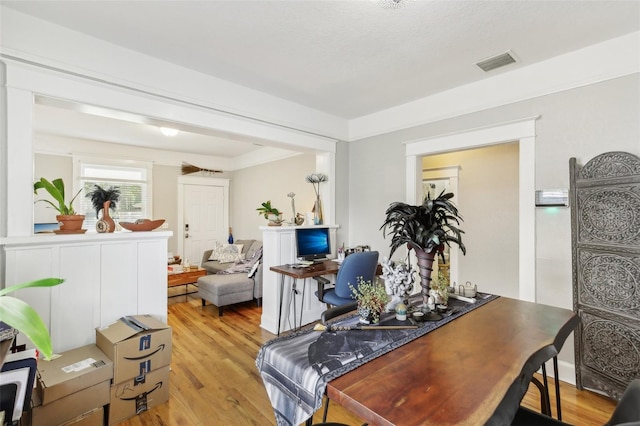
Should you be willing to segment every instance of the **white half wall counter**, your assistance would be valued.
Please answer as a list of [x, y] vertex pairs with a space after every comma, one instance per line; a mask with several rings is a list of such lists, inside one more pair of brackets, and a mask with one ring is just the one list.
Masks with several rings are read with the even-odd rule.
[[[168, 239], [174, 234], [170, 231], [154, 231], [150, 232], [120, 232], [99, 234], [46, 235], [0, 238], [0, 246], [5, 263], [4, 285], [8, 286], [49, 277], [64, 278], [65, 282], [53, 288], [32, 288], [21, 290], [12, 295], [26, 301], [40, 314], [50, 331], [54, 351], [58, 353], [95, 342], [95, 329], [109, 324], [126, 315], [149, 314], [166, 323], [167, 319], [167, 261]], [[18, 334], [18, 344], [27, 343], [28, 347], [33, 346], [24, 335]]]

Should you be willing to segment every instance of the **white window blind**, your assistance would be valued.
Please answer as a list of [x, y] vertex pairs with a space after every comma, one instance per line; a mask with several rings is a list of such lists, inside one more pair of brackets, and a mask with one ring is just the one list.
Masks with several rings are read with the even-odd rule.
[[93, 190], [96, 184], [106, 190], [112, 187], [120, 189], [120, 196], [115, 209], [110, 209], [110, 214], [116, 223], [121, 222], [135, 222], [135, 220], [152, 217], [151, 200], [151, 181], [152, 167], [151, 163], [112, 160], [90, 159], [84, 158], [74, 162], [78, 167], [79, 181], [83, 191], [83, 196], [78, 201], [77, 211], [85, 215], [85, 228], [93, 229], [99, 217], [103, 217], [101, 210], [96, 218], [96, 211], [86, 194]]

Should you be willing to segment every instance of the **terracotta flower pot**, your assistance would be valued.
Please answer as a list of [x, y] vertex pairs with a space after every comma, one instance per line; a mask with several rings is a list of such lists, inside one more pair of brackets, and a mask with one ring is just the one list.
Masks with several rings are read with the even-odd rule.
[[82, 215], [57, 215], [56, 218], [60, 226], [60, 231], [67, 232], [72, 232], [76, 231], [81, 234], [83, 222], [86, 216]]

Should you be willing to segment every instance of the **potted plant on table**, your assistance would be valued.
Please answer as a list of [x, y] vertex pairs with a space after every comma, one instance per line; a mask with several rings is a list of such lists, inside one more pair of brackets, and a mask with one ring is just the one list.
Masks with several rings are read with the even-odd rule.
[[56, 220], [60, 223], [60, 228], [57, 233], [84, 233], [86, 230], [81, 229], [85, 216], [77, 214], [73, 207], [73, 203], [82, 190], [81, 188], [73, 197], [69, 203], [65, 203], [65, 188], [64, 181], [60, 178], [50, 181], [43, 177], [34, 183], [34, 195], [40, 189], [45, 189], [53, 198], [58, 204], [46, 199], [36, 200], [36, 202], [43, 201], [49, 204], [53, 208], [60, 214], [56, 216]]
[[376, 323], [379, 321], [381, 312], [385, 310], [388, 300], [388, 296], [384, 285], [381, 285], [376, 282], [368, 281], [364, 281], [362, 277], [358, 277], [358, 284], [356, 288], [349, 283], [349, 288], [351, 289], [353, 296], [357, 301], [358, 311], [362, 321], [368, 323]]
[[270, 222], [267, 224], [270, 226], [280, 226], [284, 220], [281, 217], [282, 213], [276, 208], [271, 205], [271, 201], [269, 200], [262, 203], [260, 207], [256, 209], [259, 215], [261, 215]]
[[442, 254], [445, 243], [448, 247], [452, 243], [457, 244], [465, 255], [466, 249], [462, 241], [463, 231], [457, 227], [463, 219], [450, 199], [455, 195], [443, 192], [436, 198], [432, 200], [428, 194], [421, 205], [414, 206], [399, 202], [392, 203], [386, 211], [386, 218], [381, 228], [385, 237], [388, 231], [392, 236], [390, 258], [399, 247], [406, 244], [409, 250], [414, 249], [417, 256], [422, 289], [423, 305], [427, 305], [429, 294], [433, 261], [438, 253], [444, 258]]

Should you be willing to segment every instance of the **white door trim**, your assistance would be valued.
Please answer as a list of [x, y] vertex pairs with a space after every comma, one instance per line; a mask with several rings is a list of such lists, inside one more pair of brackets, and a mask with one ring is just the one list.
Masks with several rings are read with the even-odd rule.
[[519, 146], [519, 274], [518, 293], [520, 299], [535, 302], [536, 298], [535, 209], [535, 123], [539, 115], [518, 120], [420, 140], [407, 142], [405, 147], [406, 163], [406, 199], [408, 204], [417, 204], [422, 180], [422, 156], [442, 153], [512, 142], [517, 142]]
[[[229, 179], [215, 178], [196, 176], [178, 176], [177, 193], [178, 225], [176, 230], [177, 240], [177, 245], [178, 253], [184, 253], [184, 203], [184, 189], [185, 185], [218, 186], [222, 186], [224, 193], [224, 218], [225, 228], [228, 228], [229, 224]], [[197, 259], [198, 264], [201, 259]]]

